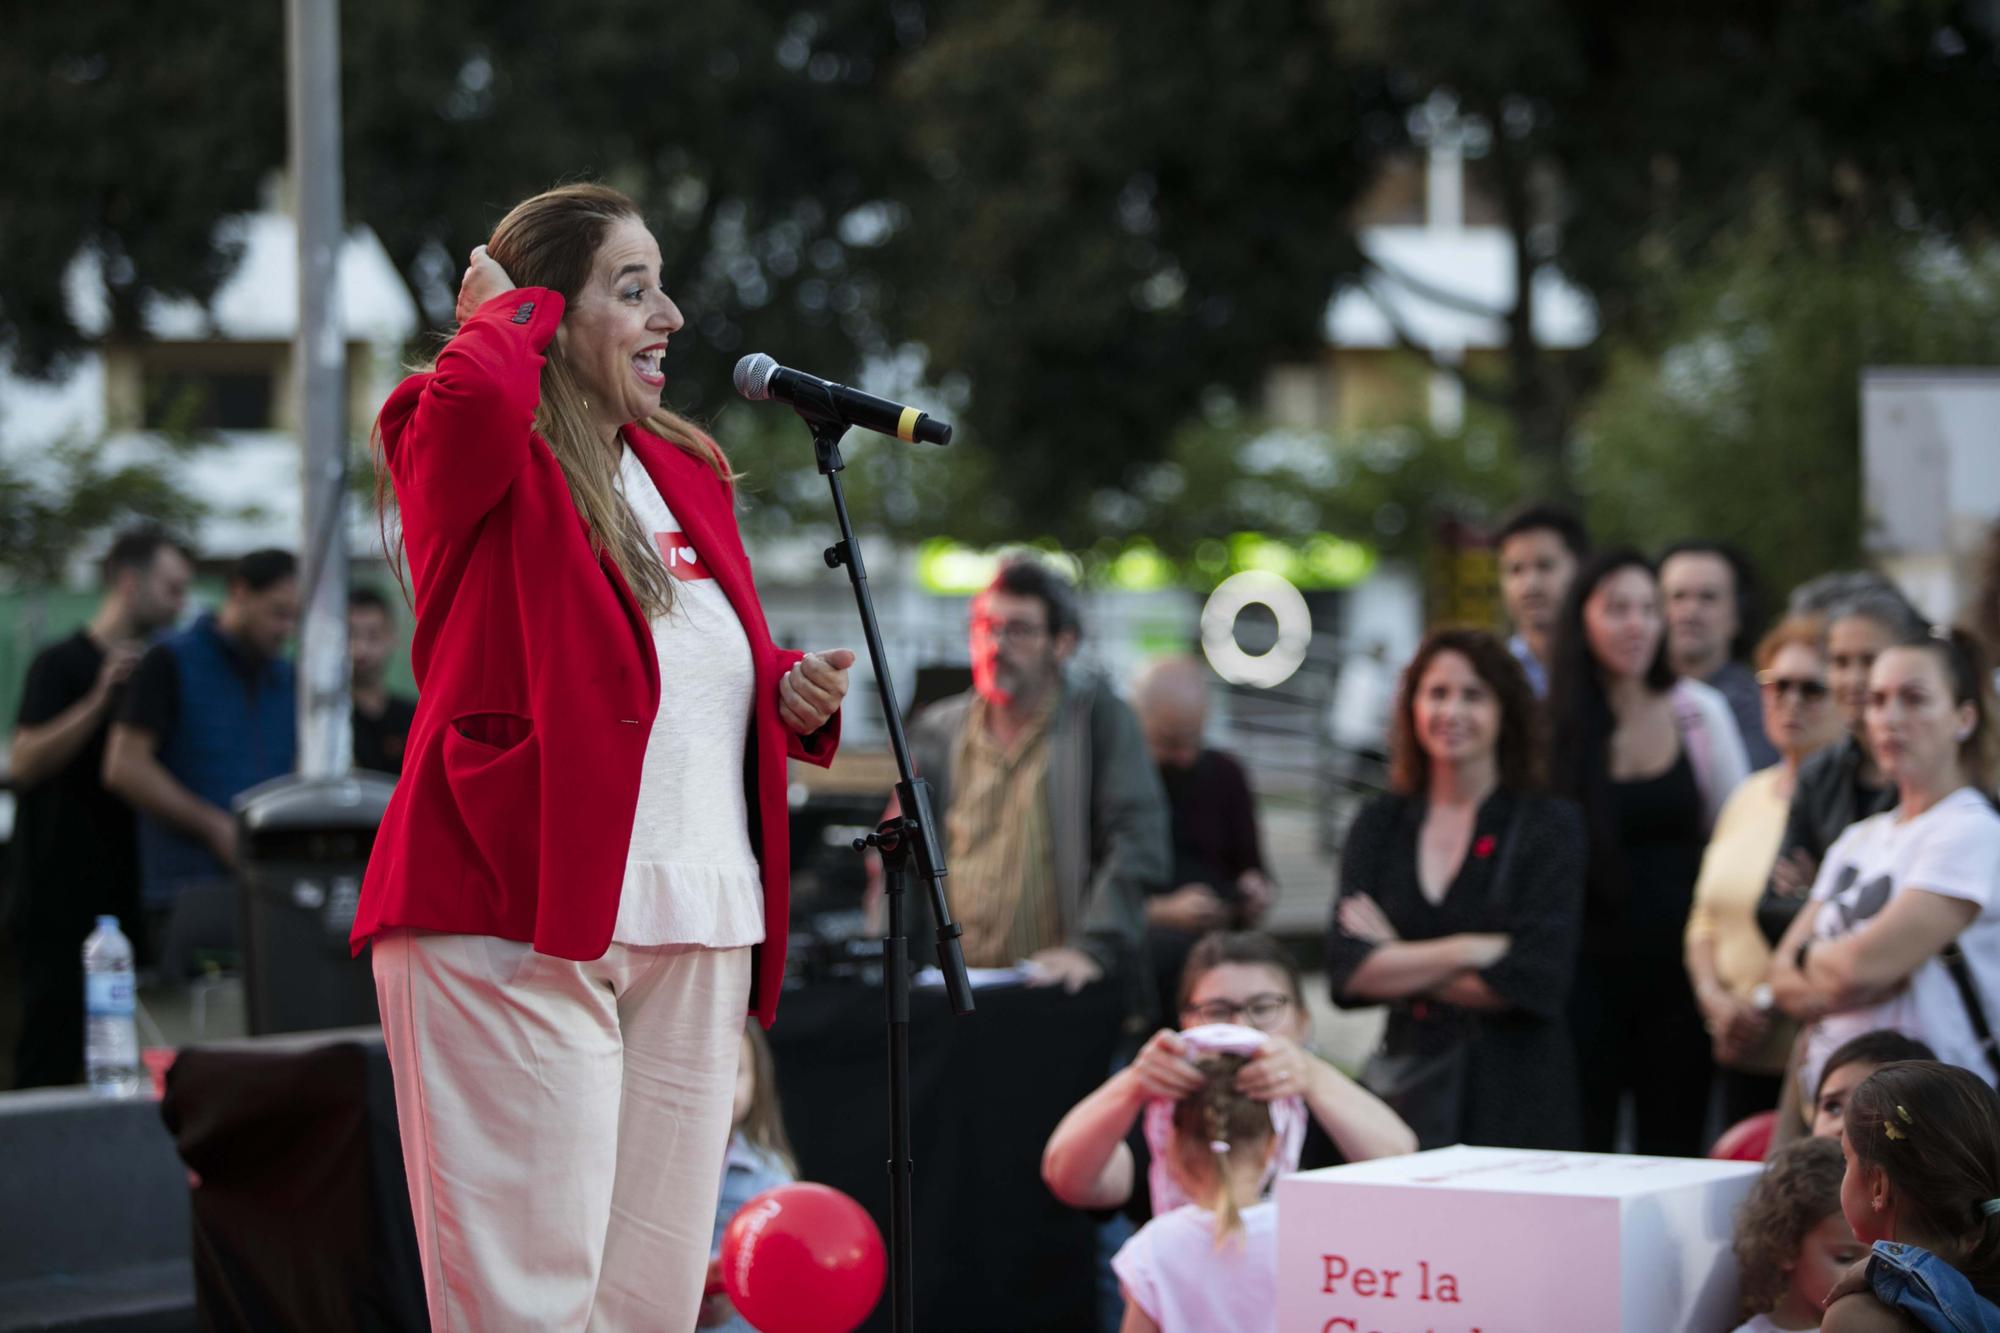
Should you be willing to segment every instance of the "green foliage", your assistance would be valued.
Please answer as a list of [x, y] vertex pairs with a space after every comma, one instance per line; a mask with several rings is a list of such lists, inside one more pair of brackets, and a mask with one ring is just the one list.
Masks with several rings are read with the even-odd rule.
[[175, 484], [167, 458], [150, 449], [147, 458], [117, 458], [105, 441], [66, 436], [35, 460], [0, 457], [0, 579], [17, 585], [46, 586], [60, 584], [69, 564], [122, 524], [144, 518], [187, 533], [208, 507]]
[[6, 144], [7, 189], [0, 193], [0, 348], [11, 353], [17, 369], [34, 375], [55, 371], [86, 343], [64, 301], [63, 274], [80, 250], [100, 258], [114, 331], [137, 334], [141, 302], [151, 292], [206, 301], [232, 270], [239, 255], [216, 238], [217, 219], [256, 208], [260, 184], [284, 155], [282, 5], [195, 3], [107, 3], [10, 5], [0, 49], [0, 143]]
[[1339, 280], [1359, 269], [1352, 231], [1342, 224], [1388, 138], [1368, 115], [1386, 104], [1378, 76], [1346, 59], [1323, 5], [1249, 0], [1193, 6], [1075, 6], [1040, 0], [969, 0], [937, 7], [935, 33], [906, 65], [893, 91], [922, 178], [904, 194], [912, 221], [886, 250], [900, 328], [972, 384], [967, 443], [993, 455], [992, 521], [1080, 545], [1102, 532], [1097, 496], [1132, 491], [1164, 453], [1173, 432], [1217, 391], [1246, 396], [1274, 360], [1307, 358], [1321, 345], [1325, 302]]
[[[814, 5], [697, 5], [668, 12], [626, 0], [547, 5], [349, 0], [342, 8], [348, 213], [377, 231], [433, 326], [446, 323], [463, 258], [512, 202], [560, 180], [596, 176], [635, 194], [662, 240], [671, 288], [690, 317], [667, 362], [676, 405], [715, 422], [779, 527], [824, 521], [823, 484], [788, 413], [729, 406], [729, 365], [747, 350], [847, 380], [885, 362], [910, 363], [910, 398], [953, 415], [961, 443], [942, 455], [860, 440], [849, 452], [857, 514], [894, 532], [948, 532], [973, 542], [1037, 534], [1077, 547], [1139, 531], [1184, 548], [1197, 532], [1301, 523], [1401, 544], [1440, 508], [1492, 509], [1506, 486], [1564, 490], [1575, 429], [1608, 372], [1614, 381], [1584, 476], [1606, 521], [1652, 530], [1676, 510], [1620, 501], [1604, 423], [1633, 418], [1651, 349], [1696, 338], [1717, 272], [1741, 267], [1743, 222], [1763, 207], [1770, 256], [1813, 255], [1791, 278], [1851, 293], [1887, 247], [1916, 232], [1976, 240], [2000, 212], [1989, 139], [2000, 118], [2000, 61], [1985, 0], [1699, 0], [1669, 8], [1545, 0], [1221, 0], [1207, 5], [1056, 4], [1049, 0], [822, 0]], [[208, 297], [234, 261], [213, 224], [250, 207], [285, 154], [283, 7], [112, 3], [22, 7], [0, 46], [0, 141], [15, 147], [0, 215], [0, 348], [30, 374], [54, 369], [80, 342], [62, 302], [61, 273], [79, 247], [101, 257], [115, 330], [130, 336], [147, 293]], [[1386, 155], [1445, 127], [1412, 112], [1435, 97], [1456, 107], [1472, 177], [1517, 235], [1516, 270], [1552, 263], [1596, 302], [1604, 338], [1560, 356], [1534, 346], [1527, 306], [1507, 311], [1508, 349], [1469, 386], [1494, 415], [1459, 442], [1380, 436], [1284, 450], [1251, 423], [1218, 419], [1214, 403], [1253, 400], [1266, 367], [1316, 351], [1328, 296], [1363, 265], [1349, 217]], [[1742, 402], [1853, 403], [1854, 348], [1824, 349], [1782, 369], [1768, 394], [1747, 377], [1727, 387]], [[1851, 487], [1836, 503], [1827, 552], [1853, 552]], [[1645, 465], [1660, 486], [1680, 477], [1669, 460]], [[1837, 490], [1836, 470], [1816, 466], [1811, 484]]]
[[1754, 228], [1687, 283], [1665, 351], [1622, 350], [1584, 431], [1580, 473], [1594, 530], [1653, 546], [1697, 534], [1737, 542], [1760, 563], [1768, 587], [1778, 594], [1815, 573], [1857, 563], [1864, 534], [1859, 453], [1859, 376], [1866, 366], [2000, 364], [2000, 257], [1977, 262], [1917, 239], [1888, 239], [1847, 247], [1835, 258], [1793, 246], [1780, 226]]

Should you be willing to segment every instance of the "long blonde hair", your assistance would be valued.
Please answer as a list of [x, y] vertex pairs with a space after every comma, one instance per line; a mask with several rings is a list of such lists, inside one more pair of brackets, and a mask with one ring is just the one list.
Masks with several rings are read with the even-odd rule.
[[[673, 581], [618, 487], [619, 453], [606, 448], [587, 411], [585, 395], [557, 339], [546, 349], [534, 426], [561, 468], [573, 502], [585, 524], [595, 553], [612, 561], [622, 574], [649, 620], [664, 615], [674, 602]], [[487, 243], [487, 252], [519, 286], [551, 288], [572, 305], [585, 287], [606, 236], [615, 223], [641, 217], [637, 205], [625, 194], [597, 183], [560, 185], [517, 204], [499, 221]], [[736, 480], [724, 455], [710, 434], [662, 405], [638, 423], [708, 465], [725, 483]], [[387, 467], [377, 436], [378, 504], [387, 513]]]
[[1173, 1112], [1175, 1162], [1190, 1196], [1209, 1207], [1214, 1216], [1214, 1238], [1218, 1247], [1242, 1226], [1242, 1219], [1230, 1187], [1229, 1166], [1240, 1161], [1265, 1161], [1275, 1134], [1268, 1105], [1236, 1090], [1235, 1079], [1248, 1061], [1245, 1056], [1215, 1052], [1195, 1060], [1205, 1079], [1202, 1088], [1178, 1101]]

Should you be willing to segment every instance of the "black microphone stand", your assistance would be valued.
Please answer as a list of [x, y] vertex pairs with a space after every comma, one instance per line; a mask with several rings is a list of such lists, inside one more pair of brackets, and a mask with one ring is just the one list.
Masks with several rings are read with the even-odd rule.
[[931, 808], [929, 784], [914, 772], [858, 541], [853, 532], [839, 474], [845, 467], [838, 445], [847, 428], [825, 387], [800, 387], [791, 404], [811, 429], [818, 471], [828, 479], [841, 540], [823, 552], [828, 568], [847, 567], [899, 774], [896, 790], [900, 813], [854, 844], [858, 852], [875, 846], [882, 856], [888, 923], [881, 956], [888, 1025], [890, 1128], [890, 1229], [888, 1259], [893, 1329], [898, 1333], [913, 1331], [914, 1269], [912, 1247], [912, 1160], [908, 1079], [910, 967], [907, 952], [904, 891], [912, 858], [918, 875], [927, 882], [937, 933], [937, 956], [954, 1014], [972, 1013], [974, 1004], [959, 941], [962, 929], [952, 921], [942, 885], [947, 872]]

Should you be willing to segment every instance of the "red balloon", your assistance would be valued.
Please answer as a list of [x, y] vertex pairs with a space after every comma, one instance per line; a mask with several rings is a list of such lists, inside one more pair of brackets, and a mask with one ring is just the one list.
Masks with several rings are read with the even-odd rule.
[[882, 1293], [886, 1269], [883, 1239], [872, 1218], [858, 1203], [840, 1191], [819, 1184], [797, 1183], [777, 1187], [755, 1196], [739, 1210], [724, 1231], [720, 1263], [725, 1288], [737, 1311], [760, 1333], [849, 1333], [874, 1309]]

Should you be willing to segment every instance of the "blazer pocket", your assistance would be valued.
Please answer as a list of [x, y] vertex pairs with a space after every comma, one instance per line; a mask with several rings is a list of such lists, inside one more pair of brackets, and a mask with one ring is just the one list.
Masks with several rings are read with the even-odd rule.
[[537, 876], [541, 812], [541, 781], [538, 743], [530, 719], [515, 714], [479, 713], [453, 718], [444, 730], [443, 759], [446, 776], [465, 827], [475, 847], [498, 882], [516, 882]]

